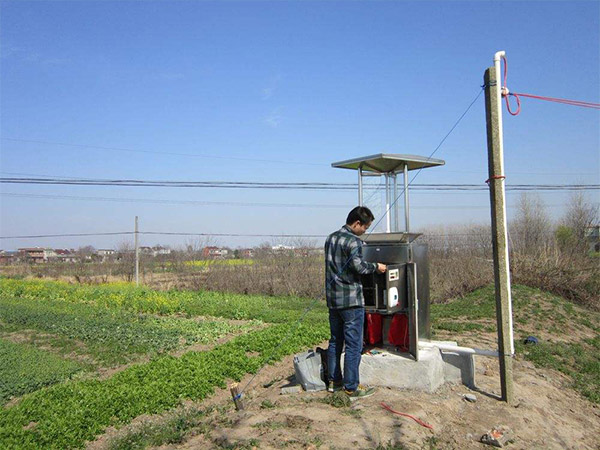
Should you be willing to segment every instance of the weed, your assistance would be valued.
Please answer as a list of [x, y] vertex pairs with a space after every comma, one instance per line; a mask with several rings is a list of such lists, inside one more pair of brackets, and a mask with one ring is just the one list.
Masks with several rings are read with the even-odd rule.
[[429, 436], [425, 441], [425, 442], [427, 445], [429, 450], [436, 450], [438, 447], [439, 442], [437, 438], [434, 436]]
[[321, 437], [320, 436], [316, 436], [312, 438], [308, 443], [313, 445], [318, 448], [319, 448], [323, 445], [323, 441]]
[[341, 391], [337, 391], [330, 395], [328, 395], [321, 400], [322, 402], [334, 407], [338, 408], [351, 407], [351, 401], [347, 394]]
[[109, 450], [116, 450], [143, 449], [150, 446], [158, 446], [166, 444], [175, 444], [183, 442], [186, 434], [191, 428], [195, 428], [199, 432], [205, 432], [208, 430], [204, 427], [198, 427], [199, 422], [207, 413], [211, 409], [200, 409], [194, 408], [189, 410], [179, 411], [165, 421], [155, 423], [145, 422], [123, 435], [112, 439], [109, 443]]
[[342, 410], [342, 413], [347, 415], [358, 419], [362, 417], [362, 411], [357, 409], [347, 408], [349, 409], [346, 409]]
[[270, 409], [275, 407], [275, 404], [269, 400], [267, 399], [262, 402], [260, 406], [261, 409]]

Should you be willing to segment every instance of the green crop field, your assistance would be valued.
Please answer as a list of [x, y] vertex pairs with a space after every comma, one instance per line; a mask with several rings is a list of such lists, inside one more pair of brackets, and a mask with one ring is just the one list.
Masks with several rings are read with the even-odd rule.
[[39, 389], [45, 386], [51, 385], [64, 380], [84, 369], [81, 365], [73, 361], [66, 360], [51, 353], [43, 351], [31, 346], [0, 339], [0, 396], [0, 403], [4, 403], [14, 396], [19, 396]]
[[[53, 282], [0, 279], [0, 351], [10, 364], [0, 372], [1, 399], [4, 404], [11, 396], [24, 395], [0, 410], [0, 449], [81, 448], [109, 426], [127, 423], [139, 415], [159, 413], [177, 406], [185, 399], [201, 400], [219, 387], [225, 387], [227, 380], [240, 380], [245, 374], [254, 373], [263, 365], [321, 342], [328, 337], [326, 308], [322, 302], [298, 298], [280, 298], [183, 291], [160, 292], [126, 285], [84, 286]], [[94, 370], [127, 362], [135, 362], [107, 377], [99, 376]], [[229, 335], [231, 340], [201, 351], [185, 348], [195, 344], [212, 344]], [[302, 315], [305, 319], [299, 327], [295, 324]], [[171, 350], [178, 350], [181, 356], [170, 355]], [[28, 344], [10, 342], [17, 339]]]

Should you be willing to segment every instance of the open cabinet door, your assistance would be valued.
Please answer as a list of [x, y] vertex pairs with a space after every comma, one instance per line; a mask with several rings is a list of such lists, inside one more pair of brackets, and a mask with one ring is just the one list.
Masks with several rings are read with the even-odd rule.
[[419, 305], [418, 303], [417, 280], [417, 267], [416, 263], [407, 263], [406, 277], [407, 285], [408, 308], [409, 326], [409, 351], [417, 362], [419, 358], [418, 341], [418, 309]]

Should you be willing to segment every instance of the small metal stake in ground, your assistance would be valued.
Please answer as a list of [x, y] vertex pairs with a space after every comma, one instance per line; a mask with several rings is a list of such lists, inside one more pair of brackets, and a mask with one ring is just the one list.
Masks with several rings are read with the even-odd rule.
[[245, 409], [238, 389], [238, 384], [234, 384], [230, 386], [230, 391], [237, 411]]
[[505, 52], [498, 52], [495, 56], [495, 67], [491, 67], [486, 70], [484, 76], [485, 98], [488, 151], [489, 177], [488, 181], [490, 189], [491, 214], [496, 307], [498, 334], [501, 391], [502, 399], [509, 404], [514, 404], [512, 365], [512, 355], [514, 355], [512, 324], [512, 313], [510, 284], [509, 261], [507, 241], [506, 207], [505, 198], [505, 182], [503, 156], [502, 122], [500, 80], [498, 79], [500, 72], [500, 58]]

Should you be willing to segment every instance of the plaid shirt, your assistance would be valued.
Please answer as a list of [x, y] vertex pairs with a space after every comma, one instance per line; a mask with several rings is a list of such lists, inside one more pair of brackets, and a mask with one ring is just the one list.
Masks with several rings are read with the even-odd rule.
[[364, 261], [362, 251], [362, 241], [345, 225], [339, 230], [329, 235], [325, 243], [326, 287], [327, 306], [331, 309], [339, 309], [360, 306], [364, 306], [363, 290], [359, 275], [373, 273], [377, 268], [377, 263]]

